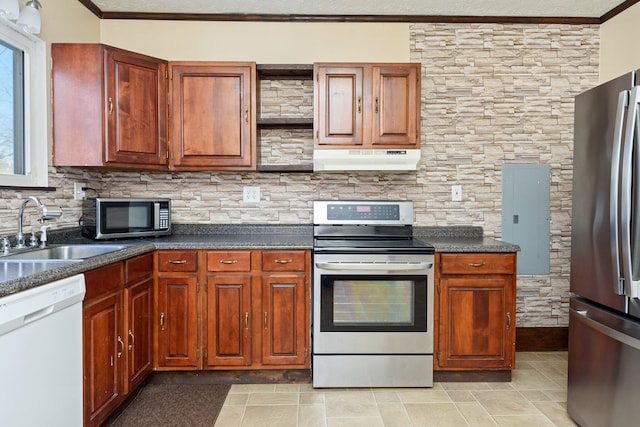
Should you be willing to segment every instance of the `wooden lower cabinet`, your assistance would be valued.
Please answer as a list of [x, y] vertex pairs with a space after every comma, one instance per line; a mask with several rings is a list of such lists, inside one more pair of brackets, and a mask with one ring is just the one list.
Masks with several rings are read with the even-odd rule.
[[157, 369], [214, 370], [308, 368], [310, 364], [308, 356], [310, 343], [310, 291], [309, 286], [310, 250], [229, 250], [176, 251], [162, 250], [158, 252], [156, 320], [157, 324]]
[[437, 329], [435, 347], [435, 370], [510, 370], [514, 368], [515, 358], [515, 309], [516, 253], [440, 253], [435, 255], [438, 268], [436, 279], [436, 321]]
[[146, 377], [152, 370], [151, 346], [152, 328], [151, 319], [153, 295], [153, 257], [151, 253], [138, 256], [126, 261], [116, 263], [85, 273], [85, 279], [87, 291], [83, 305], [83, 370], [84, 426], [99, 426]]
[[161, 368], [182, 369], [199, 369], [201, 362], [198, 331], [199, 326], [198, 305], [198, 251], [158, 251], [157, 255], [157, 296], [155, 320], [157, 326], [156, 355], [156, 365]]
[[272, 251], [247, 250], [243, 251], [207, 251], [207, 276], [206, 369], [240, 369], [297, 368], [308, 367], [309, 329], [309, 292], [308, 279], [309, 252], [302, 250], [284, 250]]

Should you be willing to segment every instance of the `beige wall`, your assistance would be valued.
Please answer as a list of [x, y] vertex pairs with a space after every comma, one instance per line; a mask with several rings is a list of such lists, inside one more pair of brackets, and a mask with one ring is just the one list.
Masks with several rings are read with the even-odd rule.
[[101, 39], [103, 43], [136, 51], [171, 61], [188, 60], [251, 61], [258, 63], [310, 63], [324, 61], [338, 61], [405, 62], [409, 60], [409, 24], [377, 23], [296, 23], [240, 22], [141, 21], [120, 20], [104, 20], [101, 24]]
[[640, 2], [631, 7], [621, 14], [602, 24], [600, 32], [601, 42], [600, 65], [600, 82], [604, 82], [630, 71], [640, 68]]

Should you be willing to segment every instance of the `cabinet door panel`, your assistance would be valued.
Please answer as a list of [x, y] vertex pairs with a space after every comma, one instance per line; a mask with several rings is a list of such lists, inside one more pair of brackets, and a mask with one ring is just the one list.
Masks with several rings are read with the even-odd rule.
[[418, 94], [419, 76], [419, 66], [373, 67], [373, 86], [375, 91], [373, 103], [373, 126], [372, 145], [414, 145], [419, 142], [418, 138], [420, 102]]
[[317, 141], [317, 145], [363, 145], [363, 120], [365, 100], [363, 98], [363, 77], [364, 71], [362, 67], [318, 67], [316, 71], [317, 77], [317, 106], [315, 114]]
[[127, 54], [107, 49], [105, 50], [107, 75], [106, 82], [106, 90], [107, 96], [105, 108], [108, 126], [107, 147], [105, 151], [105, 162], [132, 163], [166, 165], [166, 108], [165, 79], [166, 67], [164, 63], [150, 61], [132, 53]]
[[158, 358], [160, 366], [188, 367], [198, 368], [197, 349], [197, 278], [190, 276], [183, 277], [158, 277], [158, 341], [159, 353]]
[[514, 315], [511, 311], [512, 293], [512, 282], [509, 278], [466, 277], [462, 278], [441, 278], [440, 311], [441, 334], [439, 362], [441, 366], [467, 368], [471, 368], [481, 366], [485, 368], [509, 368], [512, 360], [512, 349], [513, 327], [510, 322]]
[[292, 275], [288, 276], [267, 276], [263, 278], [262, 296], [263, 300], [263, 328], [262, 359], [263, 364], [303, 364], [305, 360], [306, 325], [305, 312], [305, 284], [304, 275]]
[[173, 79], [172, 94], [173, 157], [172, 163], [175, 168], [211, 169], [222, 168], [238, 168], [243, 169], [255, 167], [255, 129], [255, 65], [244, 64], [232, 65], [197, 63], [175, 63], [171, 65]]
[[251, 327], [253, 319], [251, 313], [251, 275], [219, 275], [208, 278], [207, 309], [207, 365], [213, 367], [222, 365], [235, 366], [251, 365]]
[[86, 425], [98, 425], [119, 405], [122, 398], [122, 384], [121, 371], [122, 367], [123, 345], [118, 340], [122, 328], [121, 321], [121, 293], [117, 292], [87, 305], [83, 309], [84, 360], [84, 413]]
[[153, 306], [152, 290], [154, 281], [150, 278], [124, 289], [126, 316], [126, 336], [124, 340], [127, 344], [127, 381], [125, 381], [125, 393], [127, 394], [137, 387], [152, 370], [152, 348], [151, 343], [152, 329], [151, 318]]

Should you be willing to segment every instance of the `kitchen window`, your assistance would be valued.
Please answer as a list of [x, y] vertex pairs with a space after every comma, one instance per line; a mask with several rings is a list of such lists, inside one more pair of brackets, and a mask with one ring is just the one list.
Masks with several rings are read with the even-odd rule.
[[23, 33], [16, 25], [0, 19], [0, 186], [42, 187], [48, 185], [47, 166], [47, 129], [45, 43], [34, 36]]

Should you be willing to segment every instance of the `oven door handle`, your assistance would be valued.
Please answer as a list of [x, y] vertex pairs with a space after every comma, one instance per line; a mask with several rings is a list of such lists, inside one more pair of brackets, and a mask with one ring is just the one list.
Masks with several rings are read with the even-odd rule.
[[408, 263], [392, 263], [394, 262], [386, 263], [364, 262], [352, 263], [354, 262], [316, 262], [315, 267], [327, 270], [357, 270], [361, 271], [364, 269], [373, 270], [396, 271], [405, 271], [424, 270], [433, 268], [433, 263], [428, 262]]

